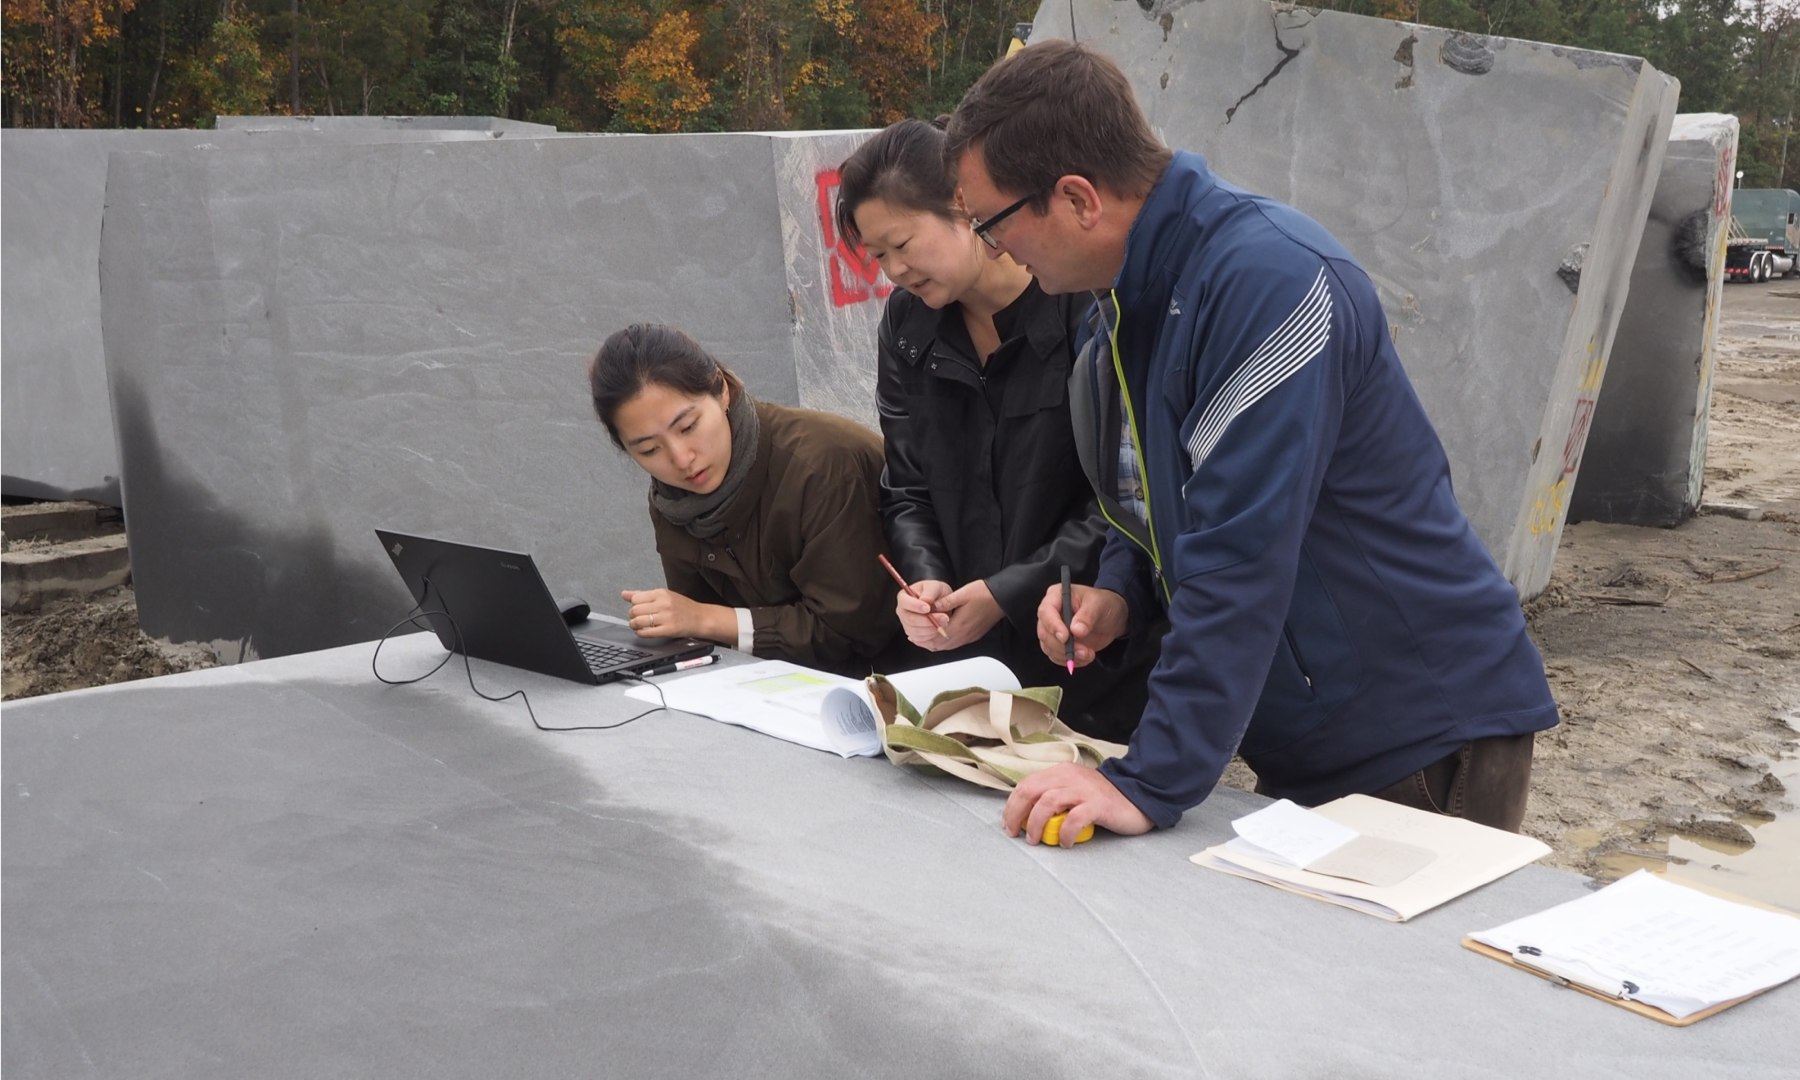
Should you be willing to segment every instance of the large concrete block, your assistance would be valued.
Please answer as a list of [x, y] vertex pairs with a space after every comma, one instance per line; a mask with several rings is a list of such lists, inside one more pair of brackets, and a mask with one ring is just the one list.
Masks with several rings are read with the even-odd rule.
[[1592, 520], [1646, 526], [1672, 526], [1693, 515], [1701, 501], [1714, 363], [1714, 345], [1723, 278], [1739, 126], [1737, 117], [1723, 114], [1681, 114], [1676, 117], [1631, 279], [1629, 298], [1612, 348], [1569, 513], [1570, 520]]
[[1119, 3], [1108, 0], [1047, 0], [1038, 12], [1032, 40], [1073, 36], [1119, 60], [1155, 127], [1171, 145], [1201, 151], [1226, 179], [1298, 206], [1330, 228], [1365, 265], [1379, 288], [1398, 350], [1449, 451], [1457, 491], [1476, 528], [1523, 595], [1545, 586], [1674, 112], [1677, 84], [1638, 59], [1248, 0]]
[[778, 198], [794, 319], [794, 356], [800, 405], [834, 412], [876, 425], [875, 387], [877, 322], [885, 300], [893, 288], [863, 250], [838, 234], [833, 220], [840, 165], [869, 132], [773, 137]]
[[0, 370], [5, 494], [50, 499], [82, 498], [118, 505], [120, 468], [108, 398], [101, 336], [98, 261], [108, 152], [365, 142], [490, 140], [501, 133], [471, 125], [458, 128], [333, 125], [291, 125], [281, 130], [6, 130], [0, 136], [0, 170], [5, 176], [0, 212], [4, 251], [0, 263], [0, 348], [6, 359]]
[[602, 612], [619, 605], [618, 590], [661, 584], [647, 517], [645, 475], [607, 440], [586, 394], [585, 364], [604, 336], [635, 319], [679, 324], [744, 377], [754, 394], [777, 402], [873, 401], [867, 394], [800, 391], [795, 358], [855, 341], [872, 382], [875, 294], [830, 293], [836, 251], [817, 234], [826, 175], [860, 137], [723, 134], [484, 141], [477, 143], [114, 155], [100, 264], [107, 358], [125, 462], [124, 492], [142, 623], [153, 636], [212, 644], [226, 655], [277, 655], [377, 636], [406, 611], [404, 592], [372, 535], [377, 525], [533, 552], [555, 592], [584, 594]]
[[218, 130], [286, 131], [293, 130], [345, 131], [350, 130], [459, 130], [489, 133], [494, 137], [504, 135], [545, 135], [557, 133], [556, 126], [489, 116], [419, 116], [405, 115], [349, 116], [233, 115], [222, 115], [214, 118]]

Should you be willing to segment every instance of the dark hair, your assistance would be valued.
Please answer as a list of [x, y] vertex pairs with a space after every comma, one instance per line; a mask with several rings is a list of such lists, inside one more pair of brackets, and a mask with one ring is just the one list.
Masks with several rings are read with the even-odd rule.
[[660, 385], [684, 394], [720, 396], [728, 387], [734, 399], [742, 397], [743, 383], [694, 340], [680, 330], [661, 324], [634, 323], [606, 338], [589, 365], [589, 381], [595, 411], [616, 447], [625, 448], [616, 427], [616, 412], [649, 385]]
[[957, 220], [953, 208], [955, 187], [945, 164], [943, 125], [912, 119], [898, 121], [869, 138], [840, 166], [835, 218], [839, 234], [858, 244], [862, 240], [854, 219], [855, 209], [874, 198], [907, 210], [932, 213], [950, 221]]
[[944, 165], [952, 175], [965, 152], [976, 151], [996, 188], [1005, 193], [1033, 194], [1033, 210], [1042, 213], [1055, 182], [1064, 175], [1077, 175], [1125, 196], [1145, 197], [1170, 163], [1171, 151], [1156, 137], [1135, 98], [1124, 72], [1108, 57], [1073, 42], [1052, 40], [1028, 46], [990, 67], [966, 93], [950, 120], [944, 143]]

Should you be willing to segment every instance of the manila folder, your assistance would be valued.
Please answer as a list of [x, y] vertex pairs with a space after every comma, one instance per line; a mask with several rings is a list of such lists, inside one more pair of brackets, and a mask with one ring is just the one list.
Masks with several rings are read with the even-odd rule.
[[1350, 795], [1314, 808], [1317, 813], [1365, 835], [1425, 849], [1435, 856], [1429, 863], [1393, 885], [1376, 885], [1285, 866], [1227, 850], [1223, 843], [1189, 857], [1197, 865], [1229, 873], [1401, 923], [1549, 854], [1551, 848], [1534, 838], [1361, 795]]

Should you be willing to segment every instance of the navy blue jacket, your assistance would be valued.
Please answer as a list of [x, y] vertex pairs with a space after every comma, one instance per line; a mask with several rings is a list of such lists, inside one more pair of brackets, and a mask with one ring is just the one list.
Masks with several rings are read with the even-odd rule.
[[[1234, 752], [1243, 754], [1267, 794], [1308, 804], [1387, 787], [1473, 739], [1543, 730], [1558, 721], [1539, 655], [1527, 636], [1516, 594], [1472, 529], [1452, 493], [1447, 457], [1398, 360], [1375, 289], [1364, 271], [1322, 227], [1292, 208], [1224, 183], [1193, 153], [1177, 153], [1130, 230], [1124, 265], [1111, 295], [1103, 294], [1071, 383], [1071, 404], [1085, 468], [1113, 525], [1096, 584], [1125, 596], [1135, 634], [1166, 610], [1170, 623], [1129, 754], [1102, 767], [1113, 783], [1159, 827], [1208, 796]], [[1117, 497], [1121, 435], [1127, 428], [1141, 464], [1148, 521], [1133, 516]]]

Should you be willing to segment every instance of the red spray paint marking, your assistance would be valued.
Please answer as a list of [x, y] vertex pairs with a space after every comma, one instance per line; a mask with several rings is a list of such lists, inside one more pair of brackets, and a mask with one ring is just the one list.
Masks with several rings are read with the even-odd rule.
[[834, 196], [839, 183], [839, 170], [827, 169], [816, 174], [819, 220], [827, 264], [826, 269], [832, 303], [836, 307], [843, 307], [873, 299], [885, 299], [893, 290], [893, 285], [883, 279], [878, 265], [861, 246], [838, 234], [834, 220]]

